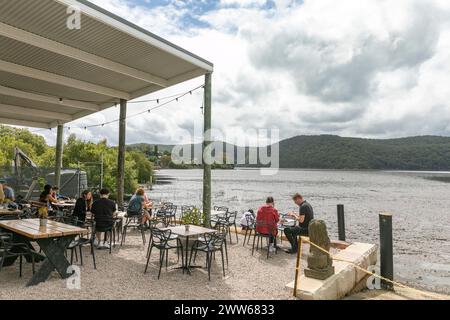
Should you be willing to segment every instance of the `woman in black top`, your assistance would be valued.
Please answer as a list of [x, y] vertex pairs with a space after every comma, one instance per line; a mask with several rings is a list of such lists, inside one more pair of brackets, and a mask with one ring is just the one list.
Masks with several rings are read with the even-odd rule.
[[78, 199], [77, 199], [73, 212], [73, 216], [77, 217], [79, 221], [85, 222], [86, 216], [86, 212], [89, 212], [91, 209], [93, 200], [91, 191], [85, 190], [82, 194], [82, 196]]

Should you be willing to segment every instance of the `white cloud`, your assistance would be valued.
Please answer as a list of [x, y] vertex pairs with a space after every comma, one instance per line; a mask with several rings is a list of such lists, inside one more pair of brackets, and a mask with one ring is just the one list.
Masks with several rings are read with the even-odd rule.
[[[189, 11], [189, 5], [180, 6], [178, 1], [173, 1], [169, 6], [152, 9], [134, 5], [131, 0], [95, 0], [96, 3], [142, 26], [215, 63], [213, 83], [213, 125], [227, 132], [228, 138], [244, 136], [247, 128], [279, 126], [282, 139], [297, 134], [334, 134], [369, 137], [388, 137], [427, 134], [450, 135], [449, 85], [450, 81], [450, 4], [444, 0], [334, 0], [276, 1], [276, 6], [270, 9], [264, 8], [265, 0], [223, 0], [215, 10], [199, 15]], [[200, 111], [201, 97], [195, 96], [181, 103], [176, 112], [161, 110], [144, 119], [129, 125], [128, 142], [176, 142], [183, 128], [201, 126], [202, 118]], [[164, 95], [182, 91], [203, 82], [200, 78], [152, 96]], [[117, 128], [112, 126], [110, 130], [95, 130], [91, 137], [108, 137], [112, 143], [116, 142]], [[194, 15], [209, 27], [183, 27], [186, 13]], [[109, 110], [101, 115], [106, 119], [117, 117], [117, 110]], [[145, 106], [133, 105], [134, 110], [143, 110]]]

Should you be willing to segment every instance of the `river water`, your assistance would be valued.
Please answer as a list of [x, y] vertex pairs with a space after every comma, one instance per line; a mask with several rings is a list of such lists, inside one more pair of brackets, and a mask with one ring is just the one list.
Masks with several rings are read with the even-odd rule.
[[[336, 204], [345, 204], [347, 241], [379, 243], [379, 212], [393, 213], [394, 257], [395, 279], [414, 287], [450, 294], [450, 183], [432, 179], [450, 178], [450, 173], [444, 172], [365, 171], [303, 170], [281, 170], [274, 176], [263, 176], [258, 169], [245, 169], [243, 170], [213, 170], [212, 204], [226, 206], [233, 210], [241, 212], [250, 208], [257, 209], [269, 194], [274, 197], [277, 209], [282, 213], [297, 209], [291, 199], [292, 193], [299, 192], [314, 206], [315, 217], [326, 221], [331, 239], [337, 239], [337, 223]], [[202, 170], [162, 170], [158, 173], [174, 178], [171, 184], [155, 185], [149, 196], [157, 201], [161, 199], [180, 204], [201, 206], [202, 184]]]

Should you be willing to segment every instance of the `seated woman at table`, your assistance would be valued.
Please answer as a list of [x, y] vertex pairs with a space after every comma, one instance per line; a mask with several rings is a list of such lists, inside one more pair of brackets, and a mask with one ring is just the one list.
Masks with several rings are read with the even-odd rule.
[[45, 185], [44, 187], [44, 191], [40, 194], [39, 201], [39, 202], [46, 203], [49, 214], [50, 213], [53, 211], [52, 204], [53, 203], [58, 203], [59, 201], [55, 198], [52, 195], [52, 186], [50, 185]]
[[270, 235], [270, 240], [269, 249], [272, 253], [276, 250], [275, 246], [275, 242], [278, 232], [278, 223], [280, 219], [280, 215], [274, 206], [274, 201], [273, 197], [268, 197], [265, 205], [260, 208], [257, 213], [256, 222], [256, 232], [261, 234]]
[[86, 212], [87, 212], [91, 211], [93, 200], [92, 193], [88, 190], [84, 190], [80, 198], [76, 200], [75, 206], [73, 212], [73, 216], [77, 217], [78, 221], [85, 222], [86, 218]]
[[140, 226], [137, 228], [140, 229], [146, 227], [146, 223], [151, 220], [151, 216], [149, 212], [147, 211], [150, 207], [149, 208], [149, 204], [146, 204], [145, 197], [145, 193], [144, 189], [140, 188], [139, 188], [133, 196], [130, 201], [127, 210], [127, 215], [130, 216], [140, 216], [142, 217]]
[[101, 241], [104, 237], [104, 233], [113, 229], [114, 223], [114, 215], [116, 211], [116, 203], [108, 198], [110, 194], [109, 189], [101, 189], [100, 192], [100, 199], [93, 202], [91, 210], [95, 221], [95, 227], [96, 235], [95, 244], [99, 249], [106, 248], [110, 248], [110, 243], [107, 241]]

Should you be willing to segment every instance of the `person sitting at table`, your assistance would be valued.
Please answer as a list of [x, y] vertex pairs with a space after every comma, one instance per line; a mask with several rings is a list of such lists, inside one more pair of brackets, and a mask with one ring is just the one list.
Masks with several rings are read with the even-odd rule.
[[[144, 200], [146, 205], [151, 208], [153, 203], [152, 202], [149, 198], [147, 194], [144, 192]], [[140, 186], [139, 188], [144, 190], [145, 191], [145, 190], [144, 186]]]
[[76, 200], [75, 206], [73, 212], [73, 216], [77, 217], [78, 221], [85, 222], [86, 218], [86, 212], [87, 212], [91, 211], [93, 200], [92, 193], [88, 190], [84, 190], [80, 198]]
[[104, 237], [104, 233], [113, 229], [114, 223], [114, 215], [116, 211], [116, 206], [115, 202], [109, 199], [110, 191], [107, 188], [100, 190], [100, 199], [93, 202], [91, 209], [95, 222], [95, 227], [96, 235], [95, 244], [99, 249], [105, 248], [110, 249], [110, 244], [107, 238], [106, 241], [101, 241]]
[[308, 230], [310, 222], [314, 219], [314, 215], [312, 206], [297, 192], [292, 198], [295, 204], [299, 206], [299, 215], [293, 212], [289, 212], [287, 215], [294, 218], [295, 220], [299, 222], [299, 226], [286, 227], [284, 231], [286, 236], [290, 243], [292, 248], [286, 251], [287, 253], [292, 254], [297, 253], [298, 247], [298, 236], [308, 236], [309, 232]]
[[144, 189], [140, 188], [139, 188], [133, 196], [130, 201], [127, 210], [127, 215], [130, 216], [141, 216], [141, 222], [138, 228], [140, 230], [146, 227], [146, 223], [151, 220], [151, 216], [147, 209], [149, 209], [149, 205], [145, 203], [145, 193]]
[[52, 195], [55, 199], [60, 200], [70, 200], [70, 198], [64, 196], [59, 193], [59, 187], [55, 186], [53, 186], [52, 189]]
[[46, 204], [49, 214], [52, 212], [53, 212], [52, 203], [58, 203], [59, 201], [55, 198], [52, 195], [53, 191], [52, 190], [52, 186], [50, 185], [46, 185], [44, 187], [44, 191], [40, 194], [39, 201], [39, 202], [44, 203]]
[[247, 229], [253, 225], [255, 220], [255, 215], [253, 210], [251, 209], [247, 210], [249, 211], [244, 212], [241, 218], [240, 223], [242, 230], [246, 230]]
[[0, 183], [0, 204], [2, 204], [3, 203], [5, 199], [5, 195], [3, 189], [3, 184]]
[[0, 180], [0, 184], [1, 184], [3, 188], [4, 198], [4, 202], [14, 202], [15, 200], [15, 194], [13, 189], [7, 185], [7, 181], [5, 180]]
[[257, 213], [256, 220], [256, 232], [261, 234], [270, 235], [269, 242], [269, 248], [270, 252], [276, 251], [275, 243], [278, 232], [278, 223], [280, 219], [280, 215], [274, 206], [274, 201], [273, 197], [268, 197], [265, 205], [260, 208]]

